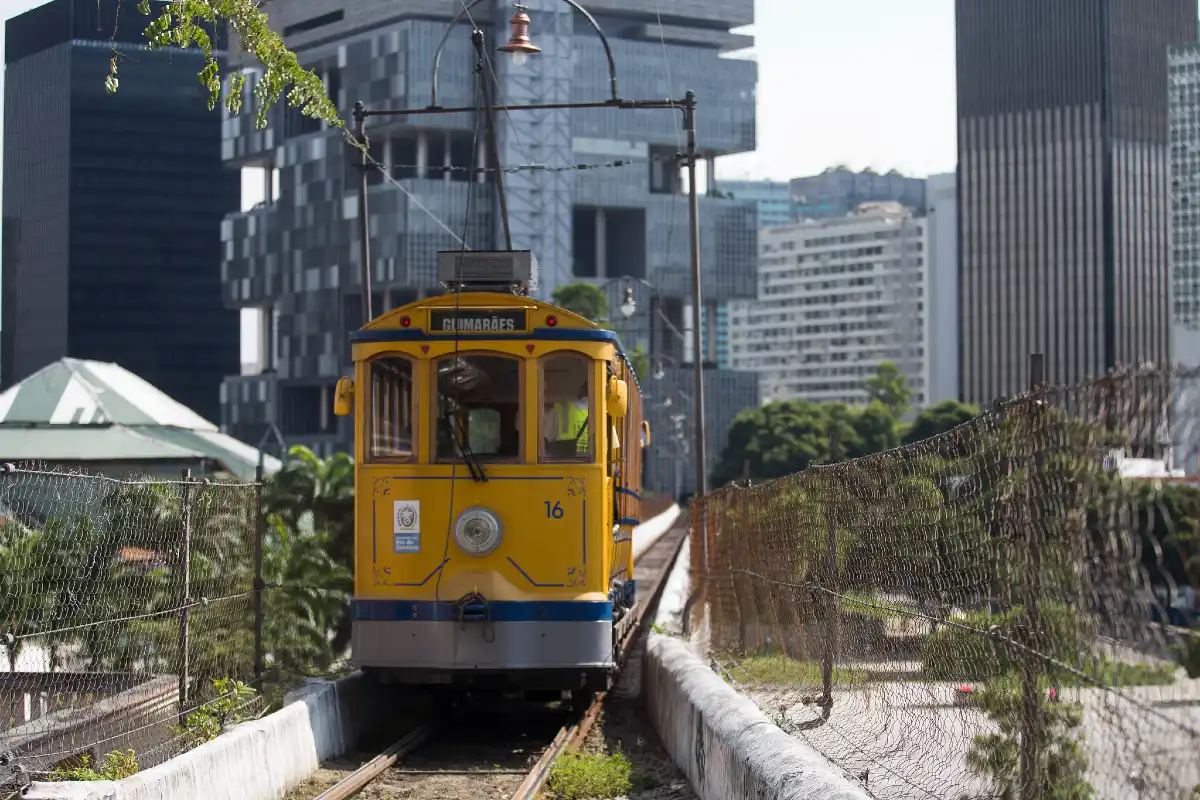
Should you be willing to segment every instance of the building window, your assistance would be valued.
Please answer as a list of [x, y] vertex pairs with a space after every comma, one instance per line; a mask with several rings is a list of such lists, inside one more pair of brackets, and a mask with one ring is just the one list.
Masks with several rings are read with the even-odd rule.
[[461, 460], [462, 447], [480, 460], [501, 461], [516, 461], [521, 459], [522, 429], [522, 394], [521, 361], [515, 358], [496, 355], [468, 354], [444, 357], [436, 362], [437, 377], [435, 411], [437, 433], [435, 459], [440, 462]]
[[402, 357], [390, 356], [377, 358], [370, 362], [370, 392], [368, 461], [411, 461], [414, 450], [412, 361]]
[[567, 353], [559, 353], [540, 359], [540, 393], [541, 401], [540, 460], [544, 462], [572, 461], [586, 463], [594, 463], [592, 411], [592, 361], [585, 356]]

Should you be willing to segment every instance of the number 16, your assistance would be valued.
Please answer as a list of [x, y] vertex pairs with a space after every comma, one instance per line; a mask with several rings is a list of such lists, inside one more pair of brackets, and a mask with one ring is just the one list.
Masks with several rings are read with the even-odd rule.
[[561, 506], [559, 501], [554, 501], [552, 506], [551, 501], [544, 501], [546, 509], [547, 518], [560, 519], [564, 516], [564, 511]]

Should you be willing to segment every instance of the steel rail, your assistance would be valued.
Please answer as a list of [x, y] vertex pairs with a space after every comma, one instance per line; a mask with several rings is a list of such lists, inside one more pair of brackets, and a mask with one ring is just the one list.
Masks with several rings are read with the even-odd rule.
[[[618, 664], [614, 681], [621, 671], [630, 650], [629, 645], [635, 642], [644, 629], [652, 609], [656, 608], [687, 536], [688, 516], [685, 511], [678, 522], [642, 554], [642, 560], [651, 555], [660, 545], [670, 547], [669, 556], [655, 577], [650, 591], [643, 602], [638, 603], [633, 613], [623, 620], [618, 639]], [[579, 720], [561, 730], [518, 788], [511, 796], [511, 800], [534, 800], [547, 781], [554, 761], [565, 752], [577, 749], [584, 743], [599, 718], [610, 690], [598, 694]], [[684, 532], [672, 543], [669, 538], [676, 535], [681, 526]]]
[[347, 800], [356, 796], [370, 783], [437, 732], [440, 726], [435, 723], [429, 723], [412, 730], [373, 759], [362, 766], [319, 796], [315, 800]]
[[[668, 557], [654, 578], [649, 592], [619, 624], [617, 640], [617, 668], [614, 680], [620, 673], [632, 644], [644, 629], [650, 610], [656, 607], [683, 544], [686, 540], [687, 515], [681, 515], [681, 521], [665, 533], [635, 561], [635, 565], [656, 553], [661, 546], [669, 548]], [[554, 762], [562, 753], [579, 747], [585, 740], [599, 718], [609, 691], [598, 693], [579, 720], [562, 728], [529, 772], [503, 771], [503, 774], [525, 774], [526, 778], [513, 795], [513, 800], [533, 800], [544, 786]], [[316, 800], [349, 800], [363, 791], [368, 785], [439, 731], [443, 723], [426, 723], [409, 732], [377, 756], [351, 773], [316, 798]], [[502, 774], [493, 770], [466, 771], [414, 770], [411, 774]], [[680, 533], [680, 524], [685, 530]]]

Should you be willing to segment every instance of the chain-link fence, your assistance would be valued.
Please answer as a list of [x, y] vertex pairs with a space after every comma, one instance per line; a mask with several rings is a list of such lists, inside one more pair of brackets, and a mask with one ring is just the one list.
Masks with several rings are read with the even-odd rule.
[[104, 776], [104, 768], [129, 770], [130, 758], [105, 760], [109, 753], [130, 755], [143, 770], [219, 733], [224, 724], [258, 716], [300, 676], [334, 664], [349, 591], [349, 570], [330, 557], [328, 534], [310, 513], [274, 513], [264, 495], [272, 486], [193, 477], [185, 470], [180, 480], [120, 480], [11, 463], [0, 468], [0, 744], [0, 762], [12, 786], [85, 765]]
[[730, 679], [786, 730], [803, 738], [881, 797], [1172, 798], [1200, 796], [1200, 639], [1196, 629], [1195, 588], [1200, 585], [1200, 491], [1172, 463], [1192, 460], [1198, 375], [1140, 371], [1073, 388], [1044, 388], [1002, 405], [939, 437], [855, 461], [824, 464], [763, 485], [722, 489], [693, 504], [693, 568], [697, 590], [690, 624], [707, 635], [713, 659]]

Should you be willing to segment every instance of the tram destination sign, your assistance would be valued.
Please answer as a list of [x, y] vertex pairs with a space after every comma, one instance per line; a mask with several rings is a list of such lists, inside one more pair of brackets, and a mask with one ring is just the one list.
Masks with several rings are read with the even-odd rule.
[[504, 334], [521, 333], [527, 331], [527, 311], [523, 309], [515, 310], [509, 309], [497, 310], [463, 309], [430, 310], [430, 332], [451, 334], [458, 333], [497, 333]]

